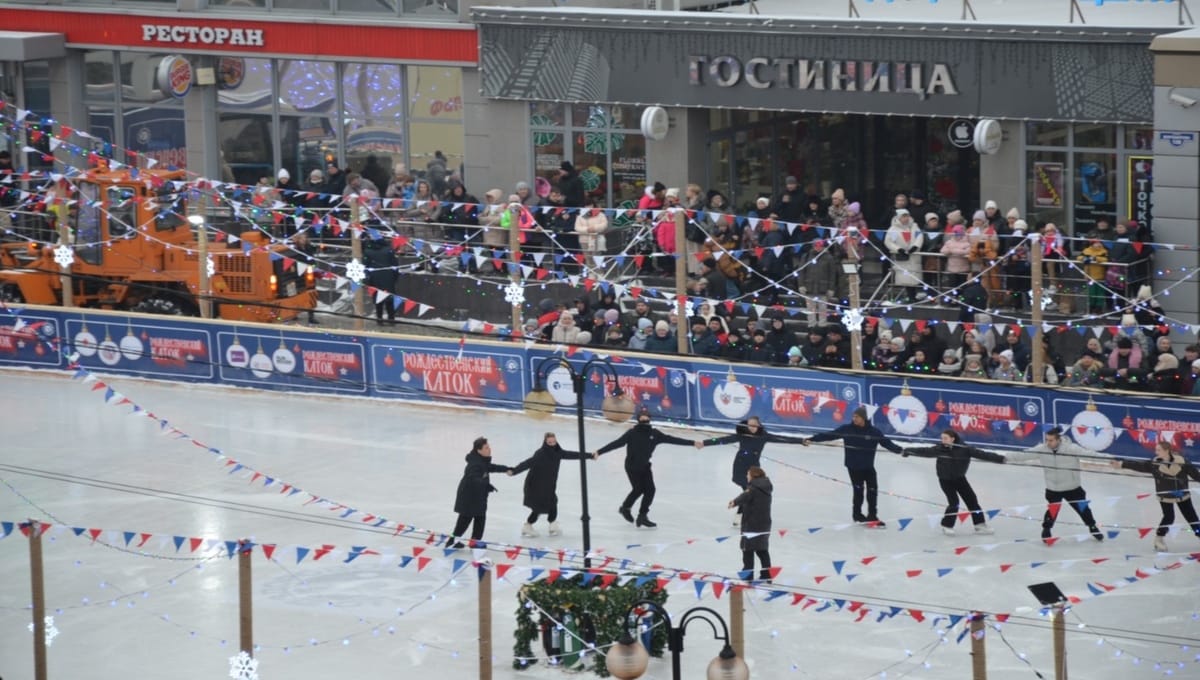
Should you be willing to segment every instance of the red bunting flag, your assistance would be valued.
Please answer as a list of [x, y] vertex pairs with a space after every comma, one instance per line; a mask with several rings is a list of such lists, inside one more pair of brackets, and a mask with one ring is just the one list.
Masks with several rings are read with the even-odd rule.
[[320, 548], [314, 551], [314, 555], [313, 560], [316, 561], [320, 559], [334, 550], [335, 546], [326, 544], [323, 544]]
[[712, 582], [712, 588], [713, 592], [717, 599], [720, 599], [722, 594], [725, 589], [725, 584], [722, 582]]
[[190, 552], [195, 552], [203, 543], [203, 539], [199, 538], [189, 538], [189, 542]]
[[909, 609], [908, 611], [912, 618], [918, 622], [922, 622], [925, 620], [925, 616], [921, 610], [913, 609]]
[[875, 556], [870, 556], [868, 557], [864, 557], [859, 561], [864, 565], [869, 565], [878, 558]]
[[908, 578], [914, 578], [920, 575], [923, 571], [918, 569], [919, 570], [906, 570], [906, 574]]
[[422, 571], [432, 560], [432, 558], [426, 557], [417, 557], [418, 567], [418, 572]]
[[805, 594], [801, 593], [792, 593], [792, 606], [797, 605], [805, 599]]
[[1010, 563], [1006, 564], [1001, 564], [1000, 567], [1001, 572], [1004, 573], [1011, 569], [1014, 565]]
[[276, 548], [276, 544], [261, 544], [262, 551], [265, 557], [269, 560], [273, 559], [273, 554]]
[[496, 573], [497, 579], [503, 579], [505, 575], [514, 565], [510, 564], [505, 564], [501, 563], [496, 565]]

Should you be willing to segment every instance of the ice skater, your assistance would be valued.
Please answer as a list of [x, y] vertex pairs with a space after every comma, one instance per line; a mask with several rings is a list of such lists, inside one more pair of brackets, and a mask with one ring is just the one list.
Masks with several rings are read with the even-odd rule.
[[1061, 427], [1053, 427], [1044, 434], [1044, 443], [1025, 450], [1007, 453], [1006, 462], [1038, 461], [1043, 468], [1046, 488], [1045, 497], [1049, 505], [1044, 515], [1042, 527], [1042, 538], [1047, 544], [1051, 544], [1052, 530], [1063, 501], [1067, 501], [1080, 517], [1095, 540], [1103, 542], [1104, 536], [1098, 527], [1081, 484], [1081, 458], [1099, 455], [1073, 442], [1063, 440]]
[[453, 532], [446, 542], [447, 546], [458, 548], [464, 547], [463, 543], [458, 540], [465, 532], [470, 524], [472, 530], [471, 537], [475, 542], [482, 539], [485, 527], [489, 494], [497, 490], [490, 484], [489, 473], [495, 472], [513, 474], [509, 467], [491, 462], [492, 450], [485, 436], [474, 440], [472, 450], [465, 457], [466, 464], [462, 478], [458, 485], [454, 510], [458, 516]]
[[728, 504], [729, 508], [737, 508], [742, 515], [742, 534], [740, 544], [743, 562], [742, 575], [745, 580], [752, 580], [755, 556], [757, 556], [761, 567], [760, 580], [771, 583], [771, 559], [769, 553], [769, 539], [772, 523], [771, 510], [773, 485], [762, 468], [758, 466], [751, 466], [746, 473], [746, 483], [745, 490]]
[[[666, 434], [652, 427], [649, 409], [643, 408], [638, 412], [637, 424], [620, 437], [598, 449], [593, 456], [598, 456], [616, 449], [622, 446], [626, 446], [625, 470], [632, 488], [620, 507], [619, 512], [625, 520], [639, 527], [655, 528], [657, 524], [649, 519], [648, 514], [656, 492], [651, 463], [651, 457], [656, 447], [661, 444], [670, 444], [694, 446], [696, 442]], [[639, 513], [636, 520], [632, 514], [632, 506], [641, 497]]]
[[[770, 434], [762, 425], [759, 417], [752, 416], [737, 425], [735, 433], [728, 435], [701, 440], [696, 443], [697, 448], [738, 442], [739, 448], [733, 460], [732, 473], [732, 481], [741, 490], [747, 489], [747, 472], [754, 467], [761, 467], [760, 459], [765, 445], [770, 442], [793, 444], [804, 444], [804, 438]], [[739, 516], [743, 514], [739, 505], [738, 513], [732, 524], [737, 527], [740, 523]]]
[[1003, 455], [982, 450], [966, 444], [959, 433], [951, 428], [941, 432], [939, 445], [924, 447], [909, 447], [904, 449], [902, 456], [932, 457], [937, 459], [935, 468], [939, 484], [947, 499], [947, 506], [941, 522], [943, 533], [951, 536], [955, 534], [954, 528], [961, 499], [971, 513], [975, 534], [993, 534], [992, 528], [986, 524], [986, 518], [978, 502], [977, 497], [966, 476], [972, 458], [1003, 464], [1006, 460]]
[[[879, 445], [895, 453], [903, 453], [903, 448], [889, 439], [877, 428], [869, 423], [866, 409], [860, 406], [853, 412], [851, 422], [828, 432], [818, 434], [803, 440], [805, 446], [815, 442], [842, 440], [844, 447], [844, 464], [848, 471], [853, 492], [852, 518], [854, 522], [867, 524], [873, 527], [886, 527], [886, 523], [879, 519], [877, 512], [878, 481], [874, 463], [876, 451]], [[864, 494], [867, 502], [867, 515], [862, 514]]]
[[1156, 532], [1154, 547], [1157, 552], [1167, 552], [1165, 538], [1170, 526], [1174, 523], [1176, 506], [1195, 535], [1200, 539], [1200, 520], [1190, 498], [1189, 477], [1200, 482], [1200, 471], [1193, 465], [1168, 441], [1160, 439], [1156, 445], [1154, 458], [1147, 460], [1116, 460], [1111, 463], [1112, 467], [1128, 469], [1153, 475], [1162, 513], [1162, 517]]
[[549, 526], [548, 532], [550, 536], [559, 536], [561, 532], [557, 519], [558, 509], [558, 501], [556, 490], [561, 460], [578, 460], [588, 457], [585, 453], [563, 450], [554, 433], [549, 432], [544, 435], [542, 446], [529, 458], [512, 468], [512, 474], [529, 473], [525, 480], [523, 503], [531, 511], [521, 530], [522, 537], [535, 537], [539, 536], [534, 526], [541, 514], [546, 514]]
[[[872, 526], [887, 526], [878, 513], [878, 496], [880, 492], [880, 480], [875, 472], [875, 451], [881, 446], [894, 453], [904, 453], [904, 448], [889, 439], [867, 419], [865, 407], [857, 407], [846, 425], [818, 434], [803, 440], [803, 444], [807, 446], [815, 441], [832, 441], [840, 439], [846, 450], [846, 469], [850, 475], [850, 485], [854, 493], [852, 503], [851, 516], [855, 522], [868, 524]], [[865, 494], [866, 500], [866, 514], [863, 514], [863, 498]]]

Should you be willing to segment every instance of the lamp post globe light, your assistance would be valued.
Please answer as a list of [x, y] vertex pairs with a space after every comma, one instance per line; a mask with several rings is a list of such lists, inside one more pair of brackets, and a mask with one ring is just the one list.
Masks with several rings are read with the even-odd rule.
[[668, 648], [672, 655], [672, 680], [681, 680], [681, 656], [685, 631], [689, 623], [698, 619], [705, 621], [713, 630], [714, 638], [724, 643], [720, 653], [707, 665], [706, 680], [750, 680], [749, 668], [730, 646], [728, 628], [723, 618], [715, 611], [706, 607], [695, 607], [684, 612], [678, 627], [673, 626], [669, 613], [656, 603], [648, 600], [633, 603], [626, 615], [626, 627], [620, 640], [611, 646], [606, 655], [606, 668], [611, 675], [621, 680], [633, 680], [642, 676], [648, 667], [649, 656], [643, 644], [634, 638], [628, 627], [630, 616], [640, 609], [648, 610], [661, 617], [667, 625]]
[[[526, 414], [538, 419], [546, 419], [553, 415], [559, 402], [555, 396], [573, 393], [578, 429], [578, 446], [581, 454], [586, 454], [584, 416], [584, 396], [588, 376], [594, 372], [600, 372], [605, 396], [602, 402], [601, 411], [605, 418], [613, 422], [624, 422], [630, 419], [634, 412], [634, 403], [625, 397], [617, 384], [618, 377], [615, 369], [607, 359], [592, 358], [587, 361], [579, 368], [562, 356], [547, 356], [539, 362], [534, 371], [534, 387], [525, 397], [523, 404]], [[590, 524], [586, 456], [580, 456], [580, 474], [582, 505], [582, 532], [585, 568], [590, 568]], [[612, 390], [607, 387], [611, 382]]]

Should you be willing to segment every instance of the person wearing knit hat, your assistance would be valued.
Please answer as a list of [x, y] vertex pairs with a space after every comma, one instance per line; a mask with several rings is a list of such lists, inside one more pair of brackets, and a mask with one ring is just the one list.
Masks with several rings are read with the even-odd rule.
[[[619, 507], [619, 514], [627, 521], [639, 527], [653, 528], [657, 526], [648, 516], [656, 491], [651, 464], [652, 455], [659, 444], [670, 444], [699, 447], [701, 443], [665, 434], [651, 426], [651, 413], [644, 407], [637, 413], [637, 424], [618, 438], [599, 448], [592, 454], [594, 458], [624, 446], [626, 451], [624, 466], [631, 490]], [[639, 511], [636, 520], [632, 513], [633, 504], [641, 499]]]
[[848, 215], [848, 210], [846, 204], [844, 189], [838, 188], [832, 193], [829, 206], [826, 211], [830, 222], [837, 228], [842, 228], [844, 221]]
[[996, 358], [996, 365], [991, 369], [990, 376], [993, 380], [1003, 382], [1019, 382], [1023, 380], [1023, 375], [1020, 369], [1013, 363], [1014, 353], [1012, 349], [1005, 349], [995, 352], [993, 356]]
[[933, 212], [929, 212], [924, 214], [924, 222], [927, 226], [931, 222], [936, 222], [941, 220], [938, 214]]
[[[878, 428], [871, 424], [866, 408], [860, 406], [853, 411], [851, 422], [828, 432], [819, 433], [802, 441], [805, 446], [818, 442], [842, 440], [844, 448], [844, 464], [848, 471], [852, 488], [852, 521], [878, 528], [886, 527], [886, 523], [879, 519], [877, 511], [878, 479], [874, 464], [877, 447], [881, 445], [894, 453], [903, 453], [903, 448], [886, 437]], [[864, 516], [862, 506], [865, 498], [868, 510]]]
[[993, 200], [988, 200], [985, 202], [984, 215], [985, 221], [994, 229], [999, 232], [1006, 231], [1005, 227], [1007, 226], [1006, 220], [1004, 215], [1000, 213], [997, 202]]
[[668, 198], [679, 199], [680, 195], [680, 189], [676, 187], [671, 187], [666, 190], [665, 197]]
[[947, 226], [960, 225], [965, 224], [965, 220], [962, 211], [957, 209], [947, 213], [946, 220]]
[[653, 334], [646, 340], [645, 347], [645, 351], [660, 353], [673, 354], [678, 352], [678, 346], [676, 336], [671, 331], [671, 324], [665, 320], [660, 320], [655, 323]]

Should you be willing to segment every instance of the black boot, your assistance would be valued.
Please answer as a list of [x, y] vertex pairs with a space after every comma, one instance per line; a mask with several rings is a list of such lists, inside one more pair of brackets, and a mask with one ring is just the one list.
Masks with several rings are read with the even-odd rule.
[[628, 523], [635, 523], [635, 519], [632, 514], [630, 508], [622, 506], [618, 509], [620, 514]]
[[1091, 534], [1093, 538], [1097, 541], [1102, 542], [1104, 539], [1104, 533], [1095, 525], [1093, 525], [1088, 527]]
[[636, 519], [636, 526], [640, 527], [653, 528], [657, 527], [657, 524], [651, 521], [648, 517], [646, 513], [640, 513]]

